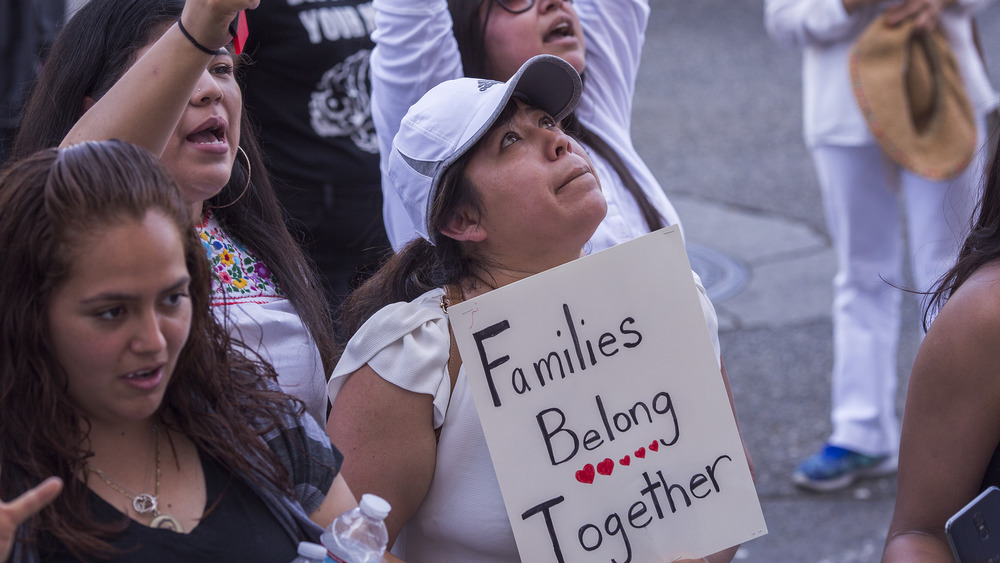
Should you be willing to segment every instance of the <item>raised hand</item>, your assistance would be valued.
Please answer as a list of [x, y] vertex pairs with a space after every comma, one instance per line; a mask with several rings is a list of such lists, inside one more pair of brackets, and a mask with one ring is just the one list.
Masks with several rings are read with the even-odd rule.
[[186, 0], [181, 18], [185, 28], [199, 43], [213, 49], [220, 48], [228, 43], [232, 38], [229, 32], [228, 26], [240, 10], [256, 8], [260, 0]]
[[59, 477], [50, 477], [37, 486], [29, 490], [7, 504], [0, 500], [0, 560], [6, 560], [12, 549], [15, 535], [18, 526], [54, 500], [62, 490], [63, 482]]

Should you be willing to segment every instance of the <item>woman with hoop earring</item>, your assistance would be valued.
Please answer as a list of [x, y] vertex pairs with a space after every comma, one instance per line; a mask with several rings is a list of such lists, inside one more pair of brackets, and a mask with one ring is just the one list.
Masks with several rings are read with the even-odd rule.
[[282, 389], [304, 401], [307, 412], [320, 422], [325, 421], [327, 402], [324, 384], [335, 362], [336, 350], [327, 302], [315, 272], [285, 227], [285, 218], [264, 166], [261, 150], [248, 123], [235, 73], [240, 59], [232, 50], [229, 24], [240, 10], [256, 7], [256, 0], [197, 1], [169, 0], [93, 0], [80, 9], [60, 31], [29, 101], [20, 134], [15, 143], [12, 160], [55, 145], [116, 138], [135, 143], [158, 155], [178, 183], [208, 253], [214, 275], [212, 306], [233, 337], [276, 368]]

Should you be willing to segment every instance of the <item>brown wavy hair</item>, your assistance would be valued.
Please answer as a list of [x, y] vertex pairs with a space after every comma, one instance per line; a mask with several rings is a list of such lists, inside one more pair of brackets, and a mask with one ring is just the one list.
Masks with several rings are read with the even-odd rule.
[[[183, 0], [89, 0], [66, 24], [58, 34], [25, 107], [21, 128], [12, 149], [9, 161], [25, 157], [41, 149], [58, 146], [81, 115], [85, 97], [101, 99], [134, 63], [136, 52], [156, 38], [156, 34], [179, 18], [184, 4]], [[252, 171], [249, 188], [244, 191], [248, 178], [246, 165], [238, 157], [229, 181], [217, 195], [205, 202], [228, 234], [245, 246], [274, 273], [278, 285], [294, 307], [318, 346], [326, 373], [331, 372], [338, 355], [327, 298], [315, 269], [287, 230], [285, 213], [278, 200], [255, 133], [256, 129], [245, 109], [241, 108], [240, 147], [244, 149]], [[238, 199], [237, 204], [225, 205]]]
[[164, 425], [189, 437], [201, 451], [259, 485], [291, 494], [288, 471], [258, 436], [280, 425], [280, 416], [300, 412], [302, 403], [277, 391], [274, 368], [233, 351], [229, 336], [210, 312], [211, 271], [203, 246], [192, 225], [188, 208], [169, 174], [153, 154], [122, 141], [92, 141], [61, 149], [46, 149], [9, 166], [0, 177], [0, 271], [8, 273], [0, 277], [0, 437], [0, 498], [10, 499], [52, 475], [61, 476], [66, 486], [57, 499], [19, 530], [17, 541], [26, 546], [48, 537], [60, 541], [74, 556], [83, 559], [115, 553], [108, 540], [122, 529], [123, 523], [102, 524], [91, 520], [85, 481], [89, 424], [67, 394], [67, 376], [50, 346], [47, 312], [53, 291], [69, 277], [76, 242], [105, 228], [129, 221], [140, 221], [153, 209], [169, 218], [181, 234], [189, 276], [192, 311], [190, 334], [179, 355], [175, 372], [159, 410]]

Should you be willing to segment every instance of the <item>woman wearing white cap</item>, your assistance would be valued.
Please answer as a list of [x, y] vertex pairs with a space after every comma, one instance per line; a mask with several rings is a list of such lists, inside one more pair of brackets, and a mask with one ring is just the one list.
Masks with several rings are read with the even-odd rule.
[[[844, 489], [860, 478], [890, 474], [896, 471], [899, 431], [896, 413], [897, 361], [903, 279], [904, 250], [900, 199], [905, 209], [912, 282], [918, 291], [926, 291], [953, 261], [973, 209], [983, 159], [976, 147], [983, 144], [986, 114], [998, 103], [973, 42], [972, 15], [995, 0], [766, 0], [765, 19], [768, 32], [777, 42], [803, 48], [804, 137], [813, 159], [821, 190], [829, 233], [838, 259], [833, 308], [832, 432], [818, 452], [803, 461], [792, 476], [795, 485], [820, 492]], [[915, 70], [932, 48], [941, 56], [929, 56], [931, 76], [954, 76], [953, 80], [938, 80], [925, 97], [919, 96], [920, 73], [906, 74], [907, 68]], [[908, 111], [924, 102], [929, 112]], [[968, 101], [955, 93], [965, 90]], [[926, 30], [940, 30], [931, 37]]]
[[[400, 120], [412, 104], [437, 83], [464, 76], [507, 81], [528, 58], [540, 54], [552, 54], [569, 62], [586, 80], [574, 118], [565, 125], [578, 135], [601, 178], [609, 210], [591, 239], [591, 249], [596, 252], [668, 225], [680, 224], [679, 217], [656, 178], [634, 148], [630, 129], [634, 88], [650, 9], [648, 0], [400, 0], [375, 0], [376, 46], [372, 53], [372, 114], [378, 138], [383, 173]], [[396, 251], [416, 236], [415, 227], [390, 183], [383, 179], [384, 217], [390, 241]]]
[[[590, 156], [558, 125], [579, 100], [581, 81], [574, 69], [560, 58], [545, 55], [532, 58], [506, 83], [465, 78], [448, 81], [430, 90], [405, 116], [387, 159], [387, 180], [392, 183], [421, 237], [408, 244], [345, 302], [344, 325], [354, 333], [328, 385], [334, 406], [326, 429], [346, 453], [345, 477], [357, 481], [356, 490], [376, 492], [394, 506], [387, 522], [394, 553], [411, 563], [493, 563], [519, 560], [508, 518], [464, 371], [455, 364], [445, 304], [470, 298], [578, 258], [606, 214], [607, 204]], [[706, 296], [700, 294], [708, 326], [716, 326], [715, 311]], [[736, 548], [712, 557], [729, 561]], [[717, 333], [711, 332], [718, 353]]]

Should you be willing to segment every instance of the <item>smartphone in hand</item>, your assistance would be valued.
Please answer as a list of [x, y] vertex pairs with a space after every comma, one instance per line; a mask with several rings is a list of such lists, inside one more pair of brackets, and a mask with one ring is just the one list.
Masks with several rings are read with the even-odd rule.
[[992, 486], [985, 490], [951, 517], [945, 524], [945, 532], [957, 563], [1000, 563], [1000, 488]]

